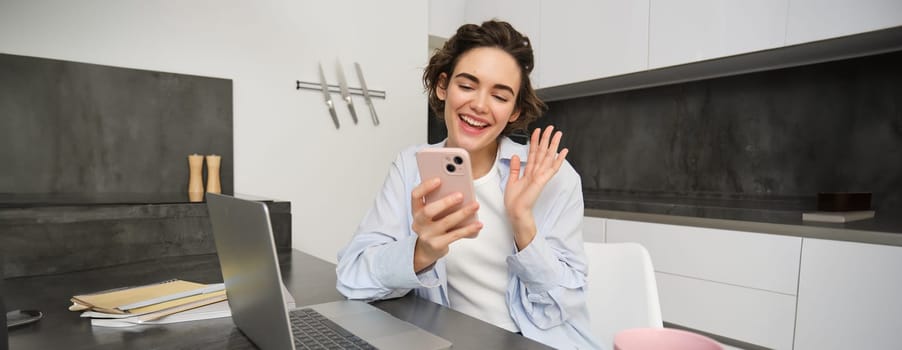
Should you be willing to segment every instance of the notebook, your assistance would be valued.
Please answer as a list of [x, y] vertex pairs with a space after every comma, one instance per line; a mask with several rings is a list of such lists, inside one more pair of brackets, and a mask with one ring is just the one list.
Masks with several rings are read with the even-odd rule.
[[91, 318], [91, 325], [99, 327], [130, 327], [138, 325], [157, 325], [184, 322], [210, 319], [226, 317], [230, 317], [230, 309], [227, 301], [223, 299], [217, 302], [165, 315], [161, 317], [155, 317], [154, 313], [142, 315], [125, 317], [101, 318]]
[[[343, 341], [341, 348], [358, 348], [407, 349], [449, 349], [452, 344], [448, 341], [408, 323], [364, 302], [347, 300], [299, 307], [290, 311], [282, 301], [281, 274], [279, 268], [268, 210], [264, 203], [240, 199], [229, 196], [207, 193], [206, 199], [226, 291], [235, 325], [260, 349], [305, 349], [321, 338], [302, 335], [302, 327], [292, 327], [292, 323], [310, 319], [327, 325], [331, 330], [335, 325], [346, 333], [336, 330], [343, 335], [360, 338], [369, 345]], [[323, 329], [319, 326], [314, 326], [315, 331]]]
[[74, 303], [70, 310], [77, 311], [84, 309], [111, 314], [138, 315], [160, 311], [191, 303], [202, 303], [206, 300], [207, 304], [219, 301], [212, 298], [226, 295], [224, 291], [212, 289], [208, 292], [204, 290], [212, 286], [199, 283], [174, 279], [152, 284], [140, 286], [73, 296], [70, 300]]

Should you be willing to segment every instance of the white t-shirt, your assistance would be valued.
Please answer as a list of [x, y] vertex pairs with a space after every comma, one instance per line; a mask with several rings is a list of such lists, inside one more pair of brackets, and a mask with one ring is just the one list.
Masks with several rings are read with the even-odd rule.
[[513, 332], [520, 331], [511, 316], [506, 300], [507, 287], [509, 278], [506, 258], [516, 250], [512, 229], [507, 218], [496, 161], [486, 175], [473, 181], [479, 207], [477, 215], [484, 226], [476, 238], [459, 240], [451, 244], [446, 258], [449, 298], [451, 308]]

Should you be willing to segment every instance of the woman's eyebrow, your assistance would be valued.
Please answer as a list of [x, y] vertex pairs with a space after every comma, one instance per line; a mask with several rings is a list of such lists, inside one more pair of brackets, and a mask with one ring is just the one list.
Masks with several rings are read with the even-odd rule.
[[[468, 73], [465, 73], [461, 72], [463, 73], [458, 73], [455, 77], [455, 78], [459, 77], [467, 79], [472, 81], [478, 84], [479, 83], [479, 79], [475, 76]], [[495, 83], [494, 88], [499, 89], [506, 90], [512, 94], [515, 94], [513, 89], [509, 86], [502, 84], [496, 84]]]

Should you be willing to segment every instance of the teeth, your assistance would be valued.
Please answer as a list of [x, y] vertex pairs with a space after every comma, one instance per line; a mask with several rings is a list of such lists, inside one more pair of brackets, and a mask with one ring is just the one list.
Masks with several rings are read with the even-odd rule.
[[488, 124], [487, 123], [481, 122], [466, 116], [462, 115], [459, 117], [468, 124], [475, 127], [484, 127]]

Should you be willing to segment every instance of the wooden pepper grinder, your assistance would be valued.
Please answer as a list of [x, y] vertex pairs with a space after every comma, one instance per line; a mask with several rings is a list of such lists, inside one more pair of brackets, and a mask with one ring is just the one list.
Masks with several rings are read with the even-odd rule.
[[210, 193], [221, 193], [220, 170], [221, 156], [217, 155], [206, 155], [207, 173], [207, 187], [206, 191]]
[[189, 171], [189, 182], [188, 186], [189, 202], [199, 202], [203, 201], [204, 188], [202, 175], [204, 156], [197, 154], [188, 155]]

